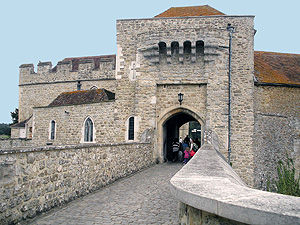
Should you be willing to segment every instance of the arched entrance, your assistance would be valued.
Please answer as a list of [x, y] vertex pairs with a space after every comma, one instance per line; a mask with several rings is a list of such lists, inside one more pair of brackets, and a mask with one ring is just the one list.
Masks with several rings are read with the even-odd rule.
[[[164, 114], [161, 118], [158, 123], [158, 155], [161, 162], [167, 161], [172, 159], [172, 143], [175, 138], [180, 138], [180, 129], [183, 125], [193, 121], [196, 122], [193, 124], [197, 125], [196, 131], [200, 132], [200, 138], [199, 140], [202, 144], [204, 125], [204, 123], [202, 118], [191, 110], [184, 108], [176, 108]], [[194, 134], [191, 133], [191, 129], [189, 129], [189, 133], [187, 133], [189, 136]]]

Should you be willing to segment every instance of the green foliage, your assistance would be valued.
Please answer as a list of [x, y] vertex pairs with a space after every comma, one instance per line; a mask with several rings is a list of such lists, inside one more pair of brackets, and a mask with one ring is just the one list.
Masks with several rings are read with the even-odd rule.
[[267, 182], [267, 190], [269, 191], [276, 192], [282, 194], [300, 197], [300, 191], [299, 184], [300, 178], [299, 174], [297, 179], [296, 174], [296, 168], [295, 170], [293, 159], [292, 159], [287, 156], [286, 162], [285, 163], [280, 160], [278, 163], [277, 168], [278, 180], [276, 180], [271, 183], [270, 179]]
[[11, 117], [14, 125], [15, 124], [18, 123], [18, 117], [19, 111], [18, 113], [18, 108], [15, 108], [15, 111], [9, 113], [11, 113]]
[[9, 139], [11, 137], [8, 135], [2, 135], [1, 133], [0, 138], [1, 139]]
[[11, 129], [9, 124], [7, 124], [1, 123], [0, 126], [0, 135], [1, 135], [0, 137], [3, 138], [6, 136], [10, 136], [11, 132]]

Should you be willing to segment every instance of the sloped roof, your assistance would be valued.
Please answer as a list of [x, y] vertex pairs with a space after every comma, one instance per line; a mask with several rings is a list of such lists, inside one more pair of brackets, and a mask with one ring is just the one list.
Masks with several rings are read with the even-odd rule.
[[[117, 55], [103, 55], [99, 56], [95, 56], [79, 57], [71, 57], [63, 59], [62, 63], [63, 62], [66, 62], [71, 61], [72, 63], [72, 71], [78, 71], [79, 63], [91, 61], [92, 63], [92, 60], [95, 64], [95, 69], [99, 69], [100, 65], [100, 62], [115, 62], [116, 56]], [[57, 67], [56, 65], [52, 70], [52, 72], [55, 72]]]
[[166, 17], [183, 17], [202, 16], [223, 15], [225, 15], [225, 14], [213, 8], [208, 5], [202, 5], [204, 6], [199, 6], [181, 7], [172, 7], [164, 12], [156, 16], [155, 17], [155, 18]]
[[255, 76], [258, 82], [270, 83], [287, 84], [295, 84], [300, 85], [300, 54], [296, 54], [278, 53], [272, 52], [254, 51], [254, 64]]
[[95, 89], [93, 90], [84, 90], [69, 92], [65, 92], [61, 94], [54, 100], [48, 105], [51, 106], [57, 106], [74, 105], [90, 103], [97, 103], [97, 102], [113, 100], [115, 99], [115, 94], [112, 92], [108, 91], [104, 89]]
[[9, 127], [14, 128], [25, 128], [26, 123], [31, 119], [32, 115], [27, 119], [18, 123], [13, 124]]

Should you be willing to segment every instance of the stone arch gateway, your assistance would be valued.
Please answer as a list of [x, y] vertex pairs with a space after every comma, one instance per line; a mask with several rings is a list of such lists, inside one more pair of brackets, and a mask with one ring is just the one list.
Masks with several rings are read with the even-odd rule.
[[157, 145], [156, 158], [161, 162], [168, 160], [170, 160], [171, 144], [175, 137], [179, 137], [179, 128], [184, 124], [191, 121], [198, 121], [202, 128], [201, 137], [203, 141], [203, 132], [205, 129], [205, 125], [204, 121], [201, 116], [196, 113], [190, 109], [183, 107], [171, 109], [158, 117], [157, 128]]

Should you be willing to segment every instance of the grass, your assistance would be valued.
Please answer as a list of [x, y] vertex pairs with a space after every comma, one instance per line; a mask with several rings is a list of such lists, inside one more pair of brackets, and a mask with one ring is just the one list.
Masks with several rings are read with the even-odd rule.
[[11, 137], [8, 135], [0, 135], [0, 139], [9, 139]]

